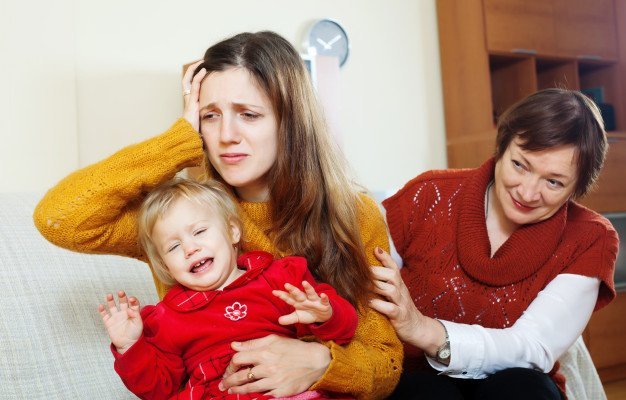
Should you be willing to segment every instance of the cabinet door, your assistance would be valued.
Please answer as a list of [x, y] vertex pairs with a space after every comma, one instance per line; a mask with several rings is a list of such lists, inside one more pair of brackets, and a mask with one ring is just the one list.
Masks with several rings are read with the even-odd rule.
[[482, 18], [482, 0], [469, 0], [460, 2], [456, 0], [437, 0], [438, 27], [440, 47], [442, 82], [447, 139], [461, 138], [488, 130], [493, 127], [491, 103], [489, 65], [488, 56], [484, 43], [484, 24]]
[[557, 52], [563, 55], [591, 59], [606, 59], [613, 60], [617, 59], [617, 39], [614, 4], [612, 0], [553, 0], [555, 16], [554, 29], [557, 48]]
[[623, 211], [626, 207], [626, 183], [624, 170], [626, 172], [626, 134], [615, 133], [609, 136], [609, 149], [604, 167], [598, 180], [596, 190], [591, 193], [582, 199], [581, 203], [594, 210], [600, 212], [610, 212]]
[[554, 53], [555, 44], [553, 14], [553, 0], [530, 1], [526, 0], [483, 0], [486, 31], [487, 47], [489, 51], [495, 52], [499, 51], [538, 54], [550, 54]]

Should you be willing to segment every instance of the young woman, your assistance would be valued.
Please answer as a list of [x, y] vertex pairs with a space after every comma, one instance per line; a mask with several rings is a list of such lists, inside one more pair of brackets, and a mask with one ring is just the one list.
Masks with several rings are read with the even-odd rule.
[[[377, 291], [387, 299], [372, 299], [372, 307], [389, 316], [407, 349], [405, 361], [408, 368], [393, 397], [400, 399], [560, 399], [564, 394], [564, 377], [558, 373], [558, 359], [581, 334], [593, 311], [607, 305], [614, 298], [613, 273], [618, 247], [617, 234], [607, 219], [572, 201], [588, 192], [602, 168], [607, 146], [602, 120], [596, 105], [579, 92], [557, 89], [548, 89], [532, 95], [515, 105], [499, 119], [495, 157], [476, 169], [427, 172], [415, 178], [396, 194], [384, 202], [391, 234], [404, 265], [400, 272], [386, 253], [379, 251], [381, 261], [390, 268], [374, 267]], [[430, 366], [418, 372], [424, 353]]]
[[[371, 285], [370, 265], [379, 264], [373, 255], [374, 247], [388, 248], [385, 223], [373, 200], [359, 193], [346, 174], [346, 169], [330, 138], [306, 70], [296, 50], [283, 37], [271, 32], [239, 34], [208, 48], [203, 61], [189, 69], [183, 80], [185, 115], [164, 133], [146, 141], [123, 149], [105, 160], [71, 174], [46, 194], [34, 212], [35, 223], [45, 237], [57, 245], [78, 251], [119, 254], [147, 260], [137, 243], [136, 212], [146, 192], [186, 167], [195, 166], [203, 161], [208, 175], [223, 182], [238, 198], [244, 230], [243, 251], [262, 250], [279, 256], [304, 255], [314, 277], [333, 286], [339, 294], [359, 308], [359, 323], [353, 341], [343, 347], [331, 342], [323, 344], [273, 336], [232, 345], [236, 351], [221, 386], [233, 393], [263, 392], [278, 397], [292, 395], [309, 389], [348, 393], [360, 398], [383, 398], [393, 390], [401, 370], [402, 348], [388, 319], [367, 307]], [[155, 278], [159, 294], [163, 298], [168, 288]], [[247, 366], [253, 365], [255, 379], [249, 379]]]

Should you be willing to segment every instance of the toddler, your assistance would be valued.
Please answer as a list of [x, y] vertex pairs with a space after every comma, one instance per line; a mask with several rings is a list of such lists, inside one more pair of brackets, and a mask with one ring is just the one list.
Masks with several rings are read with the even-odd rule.
[[[115, 360], [114, 367], [129, 390], [142, 399], [260, 399], [272, 397], [261, 394], [236, 395], [221, 391], [218, 386], [234, 352], [229, 344], [234, 341], [244, 341], [274, 334], [291, 337], [314, 336], [322, 340], [332, 340], [340, 344], [350, 342], [357, 325], [357, 311], [327, 284], [317, 284], [308, 269], [304, 257], [291, 256], [276, 260], [270, 253], [255, 251], [238, 255], [243, 232], [235, 202], [222, 186], [214, 181], [203, 183], [177, 178], [158, 187], [146, 197], [138, 214], [139, 240], [159, 279], [172, 287], [160, 303], [140, 308], [138, 300], [119, 290], [117, 304], [112, 294], [106, 295], [106, 305], [100, 304], [98, 308], [112, 343], [111, 347]], [[290, 398], [295, 399], [324, 399], [331, 394], [309, 391]], [[247, 378], [252, 382], [266, 377], [252, 365], [247, 367]]]

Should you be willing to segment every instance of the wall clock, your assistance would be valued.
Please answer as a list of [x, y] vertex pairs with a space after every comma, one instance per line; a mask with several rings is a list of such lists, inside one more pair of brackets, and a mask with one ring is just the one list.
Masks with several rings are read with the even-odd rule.
[[326, 56], [336, 56], [339, 60], [339, 65], [342, 66], [346, 63], [349, 53], [349, 41], [348, 36], [344, 28], [336, 21], [325, 18], [314, 22], [308, 31], [306, 39], [306, 43], [307, 49], [310, 53], [313, 47], [317, 55]]

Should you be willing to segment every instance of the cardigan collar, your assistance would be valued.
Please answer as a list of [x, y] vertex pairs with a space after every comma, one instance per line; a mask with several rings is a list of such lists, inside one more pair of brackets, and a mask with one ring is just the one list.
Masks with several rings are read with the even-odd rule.
[[199, 309], [209, 304], [219, 293], [241, 287], [253, 280], [272, 264], [273, 260], [273, 256], [267, 252], [259, 251], [252, 251], [239, 256], [237, 260], [237, 265], [240, 269], [244, 269], [247, 271], [221, 290], [196, 291], [178, 284], [170, 289], [163, 300], [168, 306], [180, 312], [187, 312]]
[[560, 242], [566, 224], [568, 201], [551, 217], [538, 223], [520, 226], [501, 246], [492, 257], [486, 225], [484, 206], [485, 192], [489, 182], [494, 178], [495, 160], [492, 158], [476, 169], [469, 176], [461, 199], [460, 210], [457, 225], [457, 251], [460, 265], [469, 276], [491, 286], [503, 286], [523, 280], [539, 270], [550, 258]]

